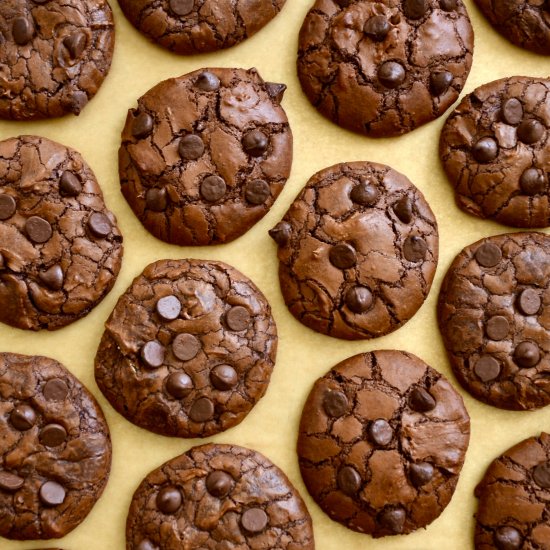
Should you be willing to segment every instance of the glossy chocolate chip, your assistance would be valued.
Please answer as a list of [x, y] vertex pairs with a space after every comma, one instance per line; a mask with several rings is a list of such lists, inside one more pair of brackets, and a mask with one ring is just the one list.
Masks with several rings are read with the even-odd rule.
[[355, 186], [354, 186], [350, 193], [350, 199], [355, 203], [364, 206], [372, 206], [376, 204], [379, 198], [380, 194], [377, 187], [365, 180], [363, 181]]
[[508, 124], [513, 125], [519, 124], [523, 118], [523, 108], [521, 102], [516, 98], [510, 98], [505, 101], [502, 105], [501, 110], [501, 114], [502, 120]]
[[445, 93], [449, 88], [453, 80], [453, 74], [448, 71], [438, 71], [430, 74], [430, 89], [433, 95], [437, 97]]
[[407, 18], [414, 20], [421, 19], [426, 13], [428, 9], [428, 5], [427, 0], [403, 0], [402, 7], [404, 13]]
[[547, 178], [543, 171], [535, 168], [527, 168], [522, 174], [519, 181], [522, 192], [527, 195], [531, 196], [546, 193], [547, 185]]
[[204, 143], [200, 136], [193, 134], [188, 134], [181, 139], [179, 143], [178, 150], [179, 154], [183, 160], [187, 161], [199, 159], [203, 154], [205, 149]]
[[348, 411], [349, 405], [348, 399], [344, 393], [340, 391], [336, 390], [330, 390], [325, 393], [323, 400], [323, 407], [327, 415], [331, 417], [336, 418], [343, 416]]
[[49, 401], [63, 401], [67, 396], [69, 392], [69, 388], [64, 380], [58, 378], [55, 378], [48, 381], [44, 386], [42, 392], [45, 399]]
[[145, 112], [140, 112], [134, 118], [132, 122], [132, 134], [134, 138], [140, 139], [144, 138], [150, 134], [153, 128], [154, 122], [152, 116]]
[[433, 477], [434, 473], [434, 469], [431, 463], [425, 462], [420, 462], [422, 463], [411, 464], [409, 468], [409, 478], [414, 487], [420, 487], [430, 482]]
[[502, 252], [500, 248], [495, 244], [486, 242], [479, 246], [476, 250], [475, 254], [475, 258], [478, 264], [484, 267], [490, 268], [495, 266], [501, 262], [502, 256]]
[[393, 61], [387, 61], [380, 66], [377, 73], [379, 82], [387, 88], [394, 89], [400, 86], [404, 81], [406, 76], [406, 72], [404, 68], [400, 63]]
[[368, 288], [361, 286], [356, 286], [351, 288], [346, 292], [344, 300], [347, 307], [353, 312], [359, 314], [363, 313], [369, 309], [372, 305], [374, 300], [371, 292]]
[[210, 375], [210, 379], [213, 386], [220, 391], [227, 391], [235, 387], [238, 382], [238, 375], [235, 369], [229, 365], [224, 364], [222, 365], [218, 365], [211, 370]]
[[112, 227], [111, 223], [109, 219], [105, 214], [99, 212], [95, 212], [88, 218], [87, 226], [92, 235], [98, 238], [105, 238], [111, 233]]
[[531, 368], [537, 365], [540, 360], [540, 351], [537, 345], [533, 342], [525, 341], [527, 342], [522, 342], [515, 347], [513, 358], [514, 356], [514, 361], [519, 367], [524, 368]]
[[61, 195], [72, 197], [74, 197], [80, 194], [82, 190], [82, 185], [79, 178], [71, 171], [64, 171], [61, 176], [59, 182], [59, 188]]
[[174, 320], [178, 318], [181, 311], [181, 302], [176, 296], [172, 295], [168, 295], [159, 299], [156, 304], [155, 308], [157, 313], [162, 320], [166, 321], [170, 321]]
[[413, 262], [419, 262], [425, 259], [428, 248], [426, 241], [421, 237], [415, 235], [407, 237], [403, 245], [403, 254], [406, 260]]
[[268, 517], [266, 513], [262, 509], [258, 508], [252, 508], [247, 510], [242, 514], [241, 521], [241, 525], [247, 532], [256, 534], [262, 532], [266, 527], [268, 523]]
[[158, 547], [152, 544], [148, 539], [144, 539], [139, 543], [136, 550], [158, 550]]
[[521, 548], [523, 540], [519, 531], [513, 527], [509, 526], [504, 526], [498, 528], [495, 532], [493, 538], [495, 545], [498, 550], [518, 550]]
[[140, 352], [140, 355], [145, 365], [149, 368], [158, 368], [163, 365], [165, 353], [165, 348], [157, 340], [152, 340], [143, 345]]
[[166, 210], [168, 202], [166, 190], [163, 188], [160, 189], [156, 188], [152, 188], [147, 191], [146, 196], [146, 208], [155, 212], [162, 212]]
[[268, 137], [260, 130], [256, 129], [246, 133], [242, 139], [243, 150], [253, 157], [259, 157], [263, 155], [267, 149], [269, 144]]
[[173, 13], [179, 16], [183, 16], [187, 15], [193, 11], [195, 3], [194, 0], [170, 0], [169, 3], [170, 8]]
[[82, 54], [86, 47], [86, 43], [87, 41], [85, 33], [81, 31], [76, 31], [67, 36], [63, 40], [63, 44], [67, 49], [71, 58], [75, 60], [81, 57]]
[[510, 326], [507, 318], [503, 316], [495, 315], [488, 320], [485, 329], [488, 338], [495, 341], [499, 341], [505, 339], [508, 335], [510, 330]]
[[200, 398], [193, 403], [189, 412], [189, 417], [192, 421], [197, 422], [205, 422], [209, 420], [213, 417], [214, 413], [214, 403], [209, 399], [205, 397]]
[[533, 470], [533, 478], [537, 485], [542, 488], [550, 488], [550, 462], [546, 462], [536, 466]]
[[191, 378], [186, 373], [180, 372], [176, 372], [169, 375], [166, 379], [166, 391], [173, 397], [177, 399], [181, 399], [190, 393], [193, 389], [193, 383]]
[[477, 377], [483, 382], [488, 382], [495, 379], [499, 376], [501, 368], [499, 363], [494, 357], [487, 355], [482, 355], [476, 362], [474, 367], [474, 371]]
[[44, 243], [50, 239], [53, 233], [52, 227], [49, 222], [42, 218], [38, 216], [33, 216], [28, 218], [25, 224], [25, 230], [27, 235], [32, 242], [39, 244]]
[[217, 470], [210, 473], [207, 477], [205, 483], [207, 491], [213, 496], [217, 498], [221, 498], [227, 496], [233, 487], [233, 478], [227, 473], [221, 470]]
[[51, 423], [43, 427], [40, 433], [39, 438], [40, 442], [44, 445], [48, 447], [54, 447], [58, 446], [62, 444], [66, 441], [67, 437], [67, 433], [65, 429], [62, 425], [55, 423]]
[[24, 404], [20, 404], [15, 407], [12, 411], [10, 415], [10, 422], [17, 430], [21, 431], [25, 431], [31, 429], [35, 425], [37, 417], [35, 412], [33, 408], [28, 405]]
[[245, 191], [245, 198], [250, 204], [259, 205], [263, 204], [267, 201], [270, 196], [270, 188], [268, 183], [265, 180], [258, 179], [250, 181], [246, 184]]
[[386, 36], [390, 30], [391, 26], [388, 20], [385, 16], [381, 15], [375, 15], [367, 20], [364, 26], [364, 33], [371, 39], [378, 42], [384, 40]]
[[202, 182], [200, 188], [200, 193], [203, 199], [209, 202], [215, 202], [219, 200], [225, 196], [226, 192], [226, 184], [224, 180], [218, 176], [212, 175], [205, 178]]
[[39, 496], [42, 503], [46, 506], [53, 507], [61, 504], [65, 501], [66, 492], [63, 486], [58, 483], [54, 481], [46, 481], [41, 487], [39, 492]]
[[165, 514], [172, 514], [176, 512], [180, 507], [182, 502], [182, 496], [180, 491], [175, 487], [163, 487], [157, 494], [156, 501], [156, 505], [159, 510]]
[[172, 350], [176, 358], [182, 361], [188, 361], [192, 359], [197, 355], [201, 348], [200, 340], [194, 335], [187, 333], [181, 333], [175, 337], [172, 343]]
[[476, 161], [480, 163], [486, 163], [491, 161], [495, 159], [498, 155], [498, 147], [497, 143], [494, 138], [488, 137], [483, 137], [474, 144], [472, 148], [472, 154]]
[[64, 277], [62, 269], [59, 264], [55, 264], [45, 271], [40, 272], [38, 276], [41, 282], [49, 288], [53, 290], [59, 290], [63, 287]]
[[213, 91], [217, 91], [220, 86], [220, 81], [218, 77], [212, 73], [207, 71], [205, 71], [199, 75], [195, 83], [195, 87], [202, 91], [208, 92]]
[[15, 492], [24, 485], [24, 479], [14, 474], [4, 471], [0, 471], [0, 490], [8, 492]]
[[399, 220], [403, 223], [408, 224], [412, 222], [413, 218], [413, 206], [411, 198], [408, 196], [404, 196], [393, 204], [392, 208], [395, 214]]
[[266, 82], [264, 86], [267, 93], [276, 103], [280, 103], [287, 88], [286, 84], [278, 83]]
[[226, 313], [225, 318], [227, 325], [231, 331], [241, 331], [246, 329], [249, 327], [251, 320], [251, 316], [247, 308], [240, 306], [234, 306]]
[[394, 534], [399, 534], [403, 532], [405, 522], [406, 518], [406, 512], [401, 508], [396, 508], [394, 509], [387, 509], [382, 512], [379, 516], [379, 523], [384, 527]]
[[521, 122], [517, 129], [517, 136], [519, 140], [526, 144], [532, 144], [537, 142], [543, 137], [545, 128], [539, 121], [532, 119], [526, 119]]
[[273, 228], [269, 232], [270, 237], [280, 246], [287, 244], [290, 239], [291, 233], [291, 225], [287, 222], [280, 222]]
[[350, 496], [355, 496], [361, 487], [362, 480], [360, 475], [355, 468], [349, 466], [345, 466], [339, 470], [337, 477], [337, 484], [339, 489], [344, 493]]
[[13, 216], [16, 211], [16, 207], [17, 207], [15, 199], [11, 196], [6, 194], [0, 194], [0, 220], [4, 220], [8, 219]]
[[542, 304], [540, 295], [536, 290], [529, 288], [521, 291], [517, 299], [517, 306], [520, 311], [525, 315], [534, 315], [538, 313]]
[[27, 18], [23, 17], [18, 17], [13, 20], [12, 30], [13, 38], [16, 44], [21, 45], [25, 45], [30, 42], [33, 36], [34, 32], [33, 26], [31, 22]]
[[389, 423], [384, 419], [378, 419], [372, 422], [371, 422], [368, 428], [368, 433], [370, 438], [372, 442], [379, 446], [387, 446], [391, 441], [393, 437], [393, 430]]
[[458, 5], [458, 1], [456, 0], [440, 0], [440, 6], [444, 11], [449, 12], [456, 10]]
[[329, 254], [329, 260], [333, 266], [339, 269], [348, 269], [354, 267], [357, 262], [357, 255], [354, 247], [347, 243], [342, 243], [331, 247]]
[[427, 412], [434, 409], [436, 405], [436, 401], [430, 393], [424, 388], [416, 386], [411, 392], [409, 398], [409, 405], [412, 410], [419, 412]]

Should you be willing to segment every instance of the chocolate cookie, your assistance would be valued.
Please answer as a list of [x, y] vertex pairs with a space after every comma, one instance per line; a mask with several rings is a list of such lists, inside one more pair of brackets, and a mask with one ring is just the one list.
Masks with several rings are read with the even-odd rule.
[[162, 260], [149, 265], [122, 296], [108, 320], [95, 360], [95, 375], [98, 386], [116, 410], [134, 424], [163, 435], [186, 437], [205, 437], [220, 432], [240, 423], [266, 391], [276, 356], [277, 334], [270, 307], [262, 293], [250, 280], [233, 268], [221, 262], [193, 260]]
[[112, 287], [120, 269], [123, 250], [122, 237], [116, 224], [116, 218], [105, 206], [101, 190], [92, 171], [77, 151], [42, 137], [22, 136], [0, 142], [0, 321], [21, 329], [57, 329], [73, 322], [84, 316], [103, 299]]
[[70, 113], [78, 115], [98, 90], [110, 68], [114, 46], [114, 21], [110, 6], [106, 0], [72, 0], [63, 2], [44, 0], [3, 0], [0, 4], [0, 118], [18, 120], [58, 117]]
[[282, 8], [286, 0], [119, 0], [120, 7], [132, 25], [154, 42], [178, 54], [193, 54], [211, 52], [227, 48], [237, 44], [256, 33], [274, 18]]
[[305, 325], [323, 334], [346, 339], [367, 339], [387, 334], [402, 325], [415, 314], [428, 294], [434, 276], [438, 255], [438, 233], [435, 218], [421, 192], [403, 175], [384, 165], [366, 162], [351, 162], [328, 167], [314, 175], [294, 201], [282, 220], [269, 234], [278, 244], [280, 286], [286, 303], [292, 314]]
[[340, 363], [316, 382], [304, 407], [300, 424], [298, 442], [299, 465], [307, 489], [325, 513], [348, 528], [377, 537], [409, 533], [430, 523], [440, 515], [451, 499], [463, 464], [469, 441], [470, 427], [469, 417], [461, 397], [444, 377], [415, 356], [406, 352], [385, 350], [357, 355]]
[[475, 545], [476, 550], [518, 550], [545, 549], [550, 548], [550, 509], [548, 503], [548, 490], [550, 486], [550, 436], [544, 432], [538, 437], [532, 437], [521, 442], [510, 449], [491, 463], [482, 480], [475, 490], [475, 496], [480, 500], [476, 516]]
[[292, 161], [292, 136], [286, 116], [280, 104], [286, 85], [264, 82], [255, 69], [202, 69], [183, 76], [161, 82], [138, 100], [138, 108], [129, 110], [119, 152], [119, 169], [123, 195], [144, 226], [156, 237], [173, 244], [188, 245], [204, 245], [228, 242], [241, 235], [266, 214], [281, 191], [289, 175]]
[[317, 0], [307, 15], [300, 32], [298, 56], [298, 74], [304, 92], [315, 107], [324, 115], [340, 126], [373, 137], [387, 137], [405, 133], [440, 116], [456, 100], [464, 85], [472, 63], [473, 41], [473, 30], [465, 7], [461, 0]]
[[438, 310], [439, 326], [454, 373], [464, 388], [480, 401], [505, 409], [520, 410], [539, 408], [550, 403], [550, 321], [548, 305], [550, 301], [550, 236], [538, 233], [517, 233], [501, 235], [483, 239], [465, 248], [455, 259], [448, 270], [440, 292]]
[[109, 477], [111, 458], [111, 445], [107, 423], [99, 406], [90, 392], [64, 367], [56, 361], [45, 357], [0, 353], [0, 430], [2, 434], [0, 446], [0, 536], [11, 539], [26, 540], [58, 538], [63, 537], [83, 521], [101, 495]]
[[209, 444], [191, 448], [188, 452], [167, 462], [146, 477], [135, 492], [130, 507], [126, 530], [126, 550], [179, 550], [183, 548], [210, 550], [224, 548], [266, 550], [314, 550], [314, 542], [311, 518], [301, 497], [283, 472], [259, 452], [234, 445]]
[[550, 80], [528, 77], [510, 77], [483, 85], [464, 98], [445, 123], [440, 137], [440, 154], [445, 172], [455, 189], [457, 205], [463, 210], [480, 218], [490, 218], [507, 225], [528, 228], [550, 226], [549, 180], [550, 164]]

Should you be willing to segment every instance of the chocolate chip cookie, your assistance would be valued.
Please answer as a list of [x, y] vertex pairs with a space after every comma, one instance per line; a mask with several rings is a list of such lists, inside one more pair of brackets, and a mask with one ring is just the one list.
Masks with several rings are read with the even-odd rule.
[[463, 464], [469, 441], [470, 427], [469, 417], [460, 396], [445, 378], [414, 355], [400, 351], [384, 350], [354, 356], [340, 363], [315, 383], [304, 407], [300, 424], [298, 442], [299, 465], [307, 489], [325, 513], [348, 528], [377, 537], [409, 533], [430, 523], [440, 515], [451, 499]]
[[115, 217], [105, 206], [101, 190], [92, 171], [77, 151], [42, 137], [22, 136], [0, 142], [0, 321], [18, 328], [35, 330], [60, 328], [81, 318], [100, 302], [113, 286], [120, 269], [123, 250], [122, 239]]
[[457, 205], [463, 210], [480, 218], [489, 218], [510, 226], [528, 228], [550, 226], [549, 180], [550, 166], [550, 79], [526, 77], [511, 77], [492, 82], [481, 86], [465, 97], [449, 117], [442, 130], [440, 141], [440, 154], [444, 168], [449, 180], [455, 189]]
[[325, 116], [342, 127], [373, 137], [387, 137], [406, 133], [440, 116], [458, 97], [464, 85], [472, 63], [473, 43], [473, 32], [467, 11], [461, 0], [317, 0], [307, 15], [300, 31], [298, 57], [298, 73], [303, 91], [315, 107]]
[[415, 314], [428, 294], [435, 272], [438, 255], [438, 234], [436, 220], [421, 192], [403, 175], [384, 165], [366, 162], [336, 164], [315, 174], [297, 197], [279, 224], [269, 232], [278, 245], [280, 287], [288, 308], [299, 321], [318, 332], [343, 339], [365, 339], [384, 335], [398, 328]]
[[478, 399], [488, 404], [505, 409], [522, 410], [538, 408], [550, 404], [550, 307], [550, 236], [532, 232], [499, 235], [481, 240], [463, 249], [450, 266], [440, 291], [438, 310], [439, 326], [454, 373], [465, 389]]
[[0, 118], [18, 120], [39, 119], [63, 116], [68, 113], [79, 114], [91, 98], [95, 96], [110, 68], [114, 46], [114, 21], [110, 6], [106, 0], [73, 0], [62, 2], [51, 0], [3, 0], [0, 4]]
[[45, 357], [0, 353], [0, 427], [2, 435], [0, 446], [0, 536], [20, 540], [46, 539], [63, 537], [83, 521], [101, 495], [109, 477], [111, 458], [111, 445], [108, 428], [101, 409], [90, 392], [64, 367], [56, 361]]
[[286, 0], [119, 0], [120, 7], [132, 25], [154, 42], [178, 54], [193, 54], [211, 52], [227, 48], [237, 44], [256, 33], [274, 18], [282, 8]]
[[492, 462], [475, 491], [475, 496], [480, 500], [476, 516], [475, 545], [476, 550], [491, 550], [545, 549], [550, 547], [550, 510], [547, 497], [550, 486], [550, 436], [544, 432], [538, 437], [531, 437], [514, 446]]
[[266, 391], [276, 356], [277, 335], [269, 304], [261, 292], [250, 280], [233, 268], [221, 262], [193, 260], [161, 260], [147, 266], [120, 299], [108, 320], [95, 360], [95, 375], [98, 386], [116, 410], [136, 425], [163, 435], [186, 437], [205, 437], [227, 429], [241, 422]]
[[257, 550], [314, 550], [314, 542], [311, 518], [301, 497], [283, 472], [259, 452], [234, 445], [209, 444], [192, 448], [186, 453], [167, 462], [146, 477], [135, 492], [130, 507], [126, 530], [126, 550], [179, 550], [183, 548], [211, 550], [222, 548], [249, 548]]
[[280, 104], [286, 85], [264, 82], [255, 69], [202, 69], [186, 75], [161, 82], [138, 100], [138, 108], [129, 110], [119, 152], [119, 170], [123, 194], [142, 224], [156, 237], [172, 244], [187, 245], [204, 245], [228, 242], [241, 235], [265, 215], [281, 191], [289, 175], [292, 161], [292, 137], [287, 118]]

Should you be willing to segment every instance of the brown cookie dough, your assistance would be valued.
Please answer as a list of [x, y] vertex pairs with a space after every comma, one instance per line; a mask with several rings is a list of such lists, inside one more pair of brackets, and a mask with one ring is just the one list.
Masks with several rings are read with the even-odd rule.
[[311, 519], [302, 498], [282, 471], [264, 456], [255, 451], [234, 445], [209, 444], [192, 448], [186, 453], [167, 462], [146, 477], [135, 492], [130, 507], [126, 530], [126, 550], [179, 550], [183, 549], [224, 550], [250, 549], [261, 550], [314, 550], [314, 541]]
[[368, 339], [386, 334], [396, 329], [412, 317], [421, 306], [428, 293], [434, 276], [438, 255], [438, 236], [436, 220], [421, 192], [403, 175], [384, 165], [366, 162], [336, 164], [315, 174], [297, 197], [281, 221], [269, 234], [278, 243], [279, 271], [281, 290], [289, 310], [300, 322], [321, 333], [344, 339]]
[[455, 190], [457, 204], [462, 210], [482, 218], [490, 218], [507, 225], [526, 228], [545, 227], [550, 225], [549, 180], [550, 166], [550, 80], [528, 77], [510, 77], [482, 85], [464, 98], [445, 123], [440, 137], [440, 156], [446, 173]]
[[105, 206], [101, 190], [92, 171], [78, 152], [46, 138], [33, 136], [22, 136], [0, 142], [0, 321], [22, 329], [57, 329], [73, 322], [84, 316], [103, 299], [113, 286], [120, 269], [123, 250], [122, 239], [115, 217]]
[[0, 442], [0, 536], [20, 540], [46, 539], [63, 537], [83, 521], [101, 495], [109, 477], [111, 458], [111, 445], [108, 428], [101, 409], [90, 392], [64, 367], [56, 361], [45, 357], [0, 353], [0, 431], [2, 435]]
[[533, 550], [550, 548], [550, 508], [548, 504], [548, 490], [550, 486], [550, 436], [544, 432], [538, 437], [531, 437], [515, 445], [491, 463], [482, 480], [475, 489], [475, 495], [479, 500], [478, 510], [476, 515], [475, 546], [476, 550]]
[[88, 102], [97, 92], [110, 68], [114, 46], [114, 22], [110, 6], [106, 0], [1, 0], [0, 5], [0, 118], [17, 120], [50, 118], [72, 113], [78, 115]]
[[119, 152], [119, 170], [123, 194], [142, 224], [156, 237], [172, 244], [187, 245], [204, 245], [228, 242], [240, 236], [265, 215], [281, 191], [289, 175], [292, 161], [292, 136], [286, 115], [280, 105], [285, 86], [281, 84], [265, 83], [255, 69], [202, 69], [183, 76], [161, 82], [138, 100], [138, 108], [129, 110]]
[[532, 232], [501, 235], [483, 239], [463, 249], [450, 266], [440, 291], [438, 310], [439, 326], [454, 373], [465, 389], [478, 399], [488, 404], [505, 409], [522, 410], [538, 408], [550, 404], [550, 307], [550, 236]]
[[440, 515], [451, 499], [463, 464], [469, 441], [470, 427], [469, 417], [461, 397], [444, 377], [415, 356], [406, 352], [385, 350], [357, 355], [343, 361], [316, 382], [304, 407], [300, 424], [298, 442], [299, 465], [306, 486], [312, 497], [331, 518], [351, 529], [377, 537], [409, 533], [430, 523]]
[[120, 7], [132, 25], [154, 42], [178, 54], [191, 54], [211, 52], [227, 48], [237, 44], [256, 33], [274, 18], [282, 8], [286, 0], [119, 0]]
[[457, 98], [464, 85], [472, 63], [473, 32], [467, 11], [461, 0], [317, 0], [307, 15], [300, 32], [298, 56], [298, 73], [303, 91], [315, 107], [325, 116], [342, 127], [373, 137], [387, 137], [406, 133], [442, 115]]
[[221, 262], [194, 260], [161, 260], [146, 267], [120, 299], [108, 320], [95, 360], [95, 375], [98, 386], [116, 410], [136, 425], [163, 435], [185, 437], [205, 437], [225, 430], [240, 423], [266, 391], [276, 356], [277, 335], [269, 304], [255, 284], [235, 269]]

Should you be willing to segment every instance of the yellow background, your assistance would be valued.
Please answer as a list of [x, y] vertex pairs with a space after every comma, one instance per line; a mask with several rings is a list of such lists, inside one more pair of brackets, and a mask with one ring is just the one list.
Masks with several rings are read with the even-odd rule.
[[[284, 470], [302, 494], [313, 518], [317, 550], [353, 550], [362, 548], [390, 550], [471, 550], [476, 502], [472, 492], [489, 462], [509, 446], [550, 426], [550, 408], [529, 412], [509, 412], [486, 406], [461, 391], [472, 419], [471, 443], [455, 496], [440, 518], [415, 534], [375, 540], [346, 529], [326, 517], [307, 495], [299, 473], [295, 451], [296, 432], [302, 407], [313, 382], [340, 360], [360, 352], [392, 348], [413, 352], [454, 381], [436, 325], [435, 308], [441, 281], [452, 259], [464, 246], [484, 236], [506, 232], [506, 227], [463, 214], [455, 205], [452, 190], [443, 173], [437, 155], [438, 138], [445, 116], [403, 137], [373, 140], [342, 130], [319, 115], [301, 92], [295, 69], [298, 31], [312, 0], [289, 0], [280, 14], [256, 36], [229, 50], [200, 56], [180, 57], [151, 44], [125, 20], [115, 0], [110, 0], [116, 20], [116, 46], [111, 72], [97, 95], [78, 118], [70, 115], [60, 120], [26, 123], [0, 122], [0, 138], [37, 133], [78, 149], [94, 170], [103, 189], [108, 207], [115, 213], [124, 236], [125, 257], [117, 284], [100, 306], [79, 322], [53, 333], [32, 333], [0, 326], [0, 351], [48, 355], [62, 362], [96, 395], [108, 419], [114, 445], [111, 477], [104, 494], [85, 521], [64, 539], [46, 543], [0, 541], [0, 550], [16, 550], [58, 545], [65, 550], [123, 550], [125, 546], [125, 520], [132, 493], [147, 472], [202, 441], [227, 442], [248, 446], [262, 452]], [[279, 354], [267, 394], [239, 426], [205, 440], [181, 440], [157, 436], [133, 425], [115, 413], [99, 391], [93, 377], [93, 361], [104, 323], [119, 297], [145, 265], [157, 259], [186, 257], [217, 259], [230, 263], [256, 282], [271, 303], [279, 334]], [[127, 206], [118, 188], [117, 152], [127, 109], [135, 106], [136, 99], [161, 80], [207, 66], [257, 68], [264, 79], [289, 85], [282, 104], [287, 113], [294, 135], [294, 162], [291, 177], [269, 215], [234, 243], [214, 247], [188, 248], [164, 244], [146, 232]], [[440, 260], [432, 291], [423, 307], [411, 321], [391, 335], [371, 341], [347, 342], [317, 334], [301, 325], [288, 312], [282, 300], [277, 277], [276, 247], [266, 232], [277, 223], [311, 174], [336, 162], [366, 160], [388, 164], [408, 176], [425, 195], [437, 217], [440, 233]], [[474, 63], [462, 96], [489, 80], [512, 75], [549, 76], [550, 59], [516, 48], [491, 29], [471, 1], [465, 0], [475, 31]]]

